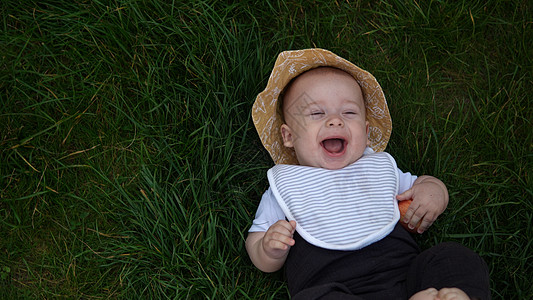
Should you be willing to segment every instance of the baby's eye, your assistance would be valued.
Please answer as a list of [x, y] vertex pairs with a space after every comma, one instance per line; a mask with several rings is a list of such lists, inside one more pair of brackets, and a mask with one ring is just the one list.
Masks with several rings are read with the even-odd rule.
[[321, 111], [313, 111], [310, 113], [310, 117], [313, 119], [317, 119], [322, 117], [325, 113]]
[[343, 113], [346, 115], [351, 116], [357, 115], [357, 112], [355, 111], [347, 111]]

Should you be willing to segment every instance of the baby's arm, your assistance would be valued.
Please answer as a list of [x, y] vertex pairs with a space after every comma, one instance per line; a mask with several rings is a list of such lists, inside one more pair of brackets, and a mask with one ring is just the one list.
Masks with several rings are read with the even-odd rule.
[[402, 221], [409, 224], [409, 228], [414, 229], [421, 219], [422, 221], [418, 229], [418, 233], [422, 233], [429, 228], [436, 219], [446, 208], [448, 204], [449, 198], [447, 189], [443, 182], [432, 176], [425, 175], [417, 178], [411, 188], [396, 197], [400, 201], [413, 199], [413, 201], [409, 207]]
[[246, 249], [252, 261], [256, 267], [265, 272], [273, 272], [279, 270], [284, 264], [291, 246], [293, 246], [295, 242], [293, 238], [292, 239], [296, 226], [296, 221], [290, 221], [280, 220], [274, 224], [265, 232], [250, 232], [246, 240]]

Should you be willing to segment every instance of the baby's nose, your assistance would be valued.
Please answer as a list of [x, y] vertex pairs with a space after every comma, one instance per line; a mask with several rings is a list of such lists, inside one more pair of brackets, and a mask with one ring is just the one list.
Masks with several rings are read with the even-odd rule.
[[339, 117], [335, 116], [331, 118], [327, 121], [327, 126], [330, 127], [335, 127], [337, 126], [342, 127], [344, 124], [342, 120]]

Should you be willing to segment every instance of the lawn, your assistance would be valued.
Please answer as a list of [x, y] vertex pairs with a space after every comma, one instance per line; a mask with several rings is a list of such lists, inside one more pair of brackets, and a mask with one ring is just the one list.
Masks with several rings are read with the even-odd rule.
[[457, 241], [477, 251], [489, 265], [493, 299], [527, 299], [533, 297], [533, 197], [532, 178], [533, 4], [529, 1], [234, 1], [136, 1], [132, 0], [1, 1], [0, 62], [0, 291], [3, 298], [133, 299], [140, 298], [167, 299], [279, 299], [288, 298], [282, 272], [264, 274], [251, 265], [243, 244], [261, 195], [267, 187], [266, 171], [273, 165], [251, 122], [251, 107], [257, 94], [264, 88], [278, 52], [284, 50], [317, 47], [329, 49], [373, 73], [384, 89], [393, 121], [393, 133], [386, 151], [394, 155], [401, 170], [436, 176], [447, 184], [450, 194], [450, 205], [428, 232], [416, 238], [424, 249], [443, 241]]

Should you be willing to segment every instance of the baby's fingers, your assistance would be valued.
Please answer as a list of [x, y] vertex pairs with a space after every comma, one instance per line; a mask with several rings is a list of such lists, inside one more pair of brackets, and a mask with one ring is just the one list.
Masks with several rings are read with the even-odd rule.
[[416, 232], [421, 233], [428, 229], [431, 225], [433, 221], [427, 215], [427, 211], [422, 208], [418, 203], [412, 202], [409, 207], [404, 216], [402, 221], [406, 223], [408, 228], [414, 232], [416, 229]]
[[292, 223], [283, 220], [279, 221], [270, 227], [263, 239], [263, 246], [267, 251], [279, 249], [280, 250], [287, 250], [289, 246], [293, 246], [295, 242], [292, 237], [295, 229], [296, 224], [293, 220]]
[[293, 238], [280, 233], [273, 233], [270, 239], [265, 240], [265, 249], [272, 250], [288, 250], [289, 246], [294, 246], [295, 242]]
[[[412, 229], [416, 228], [417, 232], [420, 234], [426, 231], [433, 223], [436, 219], [436, 215], [435, 214], [430, 212], [426, 212], [421, 216], [422, 212], [419, 214], [416, 213], [421, 210], [420, 209], [415, 212], [415, 213], [411, 219], [411, 220], [408, 225], [409, 228]], [[414, 225], [414, 224], [418, 224], [419, 225]]]
[[284, 220], [280, 220], [273, 225], [271, 227], [269, 230], [282, 233], [287, 235], [291, 235], [294, 233], [296, 226], [296, 221], [291, 221], [289, 222]]
[[296, 222], [295, 220], [291, 220], [289, 223], [291, 227], [291, 231], [293, 234], [296, 228]]
[[[421, 234], [427, 230], [433, 223], [433, 221], [429, 220], [427, 219], [429, 218], [423, 218], [422, 221], [418, 221], [420, 222], [416, 224], [419, 224], [417, 229], [417, 233]], [[407, 226], [414, 228], [416, 228], [417, 227], [412, 227], [411, 223]]]
[[295, 242], [291, 237], [275, 232], [268, 237], [265, 235], [262, 242], [262, 246], [264, 251], [266, 255], [272, 258], [276, 259], [284, 257], [288, 253], [290, 246], [294, 246]]
[[400, 201], [413, 199], [414, 194], [413, 189], [409, 189], [403, 193], [396, 196], [397, 200], [399, 200]]

